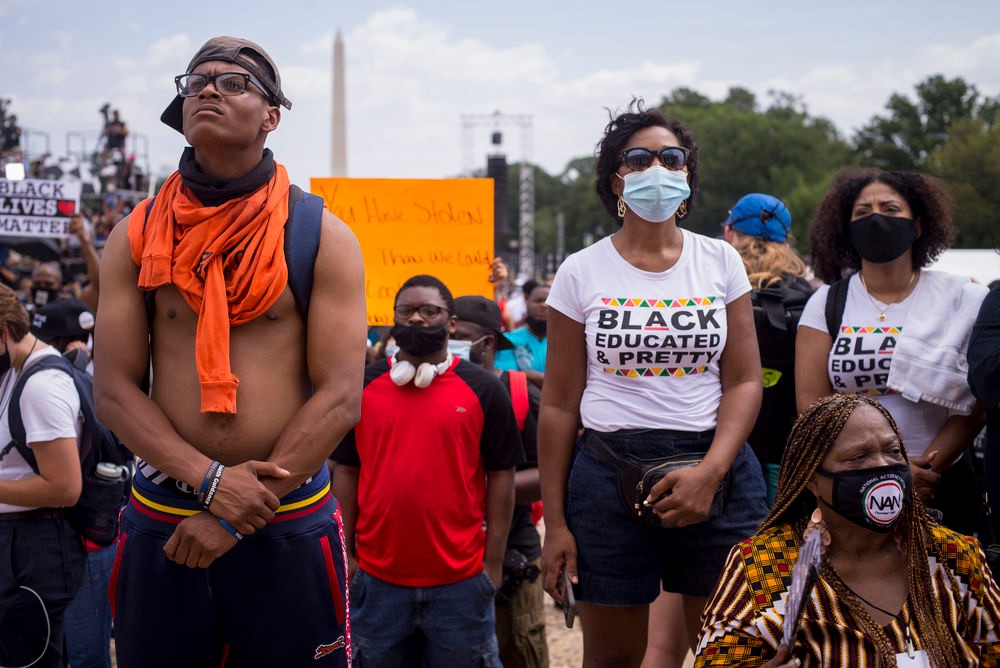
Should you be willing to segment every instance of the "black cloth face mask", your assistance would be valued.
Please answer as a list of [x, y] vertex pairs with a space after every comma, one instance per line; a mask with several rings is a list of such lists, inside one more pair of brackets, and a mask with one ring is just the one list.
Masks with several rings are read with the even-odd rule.
[[445, 327], [441, 325], [437, 326], [423, 327], [400, 325], [396, 325], [392, 328], [391, 333], [400, 349], [413, 356], [422, 357], [439, 351], [447, 345], [448, 333]]
[[850, 241], [862, 258], [874, 263], [884, 263], [894, 260], [904, 254], [917, 238], [915, 222], [909, 218], [886, 216], [879, 214], [871, 214], [849, 223]]
[[816, 473], [833, 481], [832, 505], [818, 496], [818, 500], [838, 514], [862, 527], [878, 533], [889, 533], [902, 515], [905, 500], [909, 497], [912, 481], [909, 465], [904, 463], [879, 467], [833, 472], [817, 469]]

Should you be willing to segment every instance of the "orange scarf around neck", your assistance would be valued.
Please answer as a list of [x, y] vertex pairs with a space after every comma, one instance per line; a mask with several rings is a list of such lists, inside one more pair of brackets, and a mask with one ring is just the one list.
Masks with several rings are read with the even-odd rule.
[[179, 172], [174, 172], [163, 185], [146, 221], [147, 200], [136, 206], [130, 219], [128, 234], [132, 259], [140, 268], [138, 288], [152, 290], [167, 284], [174, 284], [189, 306], [198, 314], [195, 351], [197, 369], [201, 390], [201, 412], [236, 413], [236, 392], [239, 380], [230, 370], [230, 328], [248, 322], [261, 315], [275, 303], [285, 288], [288, 274], [284, 256], [284, 226], [288, 217], [289, 178], [284, 167], [275, 162], [275, 172], [269, 182], [247, 195], [235, 198], [215, 207], [204, 207], [183, 184]]

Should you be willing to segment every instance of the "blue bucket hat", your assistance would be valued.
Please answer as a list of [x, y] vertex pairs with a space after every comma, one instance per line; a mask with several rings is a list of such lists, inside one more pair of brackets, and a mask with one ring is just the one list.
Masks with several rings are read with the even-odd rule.
[[729, 225], [738, 231], [766, 241], [785, 242], [791, 227], [791, 215], [785, 203], [770, 195], [759, 193], [754, 193], [743, 196], [734, 206], [723, 225]]

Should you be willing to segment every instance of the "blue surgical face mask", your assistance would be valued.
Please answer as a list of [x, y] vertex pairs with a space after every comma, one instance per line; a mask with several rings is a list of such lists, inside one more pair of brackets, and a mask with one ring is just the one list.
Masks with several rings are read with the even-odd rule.
[[453, 356], [468, 361], [470, 360], [470, 352], [472, 345], [472, 341], [462, 340], [457, 340], [449, 339], [448, 344], [448, 350]]
[[658, 223], [667, 221], [677, 210], [682, 202], [689, 197], [691, 193], [685, 172], [667, 169], [659, 165], [654, 165], [642, 171], [628, 173], [623, 177], [624, 187], [622, 198], [632, 211], [645, 220]]

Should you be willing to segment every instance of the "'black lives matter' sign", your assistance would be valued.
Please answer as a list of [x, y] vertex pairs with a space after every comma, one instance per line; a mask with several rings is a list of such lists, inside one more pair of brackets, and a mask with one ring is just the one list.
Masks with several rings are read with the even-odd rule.
[[78, 209], [81, 189], [80, 183], [47, 180], [25, 179], [16, 181], [0, 179], [0, 236], [8, 236], [62, 238], [70, 236], [69, 229], [70, 216]]

